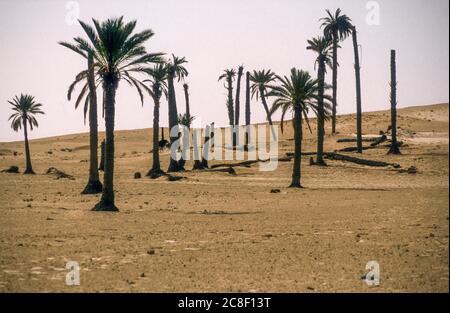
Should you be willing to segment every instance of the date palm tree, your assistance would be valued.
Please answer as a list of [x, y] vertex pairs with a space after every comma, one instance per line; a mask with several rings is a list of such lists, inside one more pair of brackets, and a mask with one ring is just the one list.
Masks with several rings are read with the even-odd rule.
[[294, 128], [294, 136], [295, 146], [294, 161], [292, 177], [292, 181], [289, 187], [298, 188], [302, 188], [301, 181], [301, 162], [302, 140], [302, 126], [303, 118], [308, 122], [307, 112], [311, 109], [317, 114], [318, 109], [317, 104], [319, 100], [318, 91], [318, 81], [311, 78], [310, 74], [306, 71], [296, 69], [292, 67], [290, 77], [284, 76], [285, 77], [276, 76], [282, 85], [278, 86], [271, 86], [271, 90], [268, 95], [275, 97], [270, 113], [270, 115], [280, 109], [282, 112], [281, 124], [283, 124], [285, 115], [287, 111], [292, 110], [294, 114], [293, 120]]
[[227, 108], [229, 121], [229, 125], [232, 126], [234, 125], [234, 110], [233, 89], [233, 82], [235, 78], [236, 74], [235, 70], [231, 68], [232, 69], [226, 69], [224, 70], [222, 75], [219, 76], [218, 81], [225, 80], [226, 82], [227, 83], [223, 86], [226, 88], [227, 92], [227, 104], [226, 102]]
[[[97, 95], [96, 91], [99, 81], [99, 77], [95, 72], [94, 56], [84, 49], [87, 56], [87, 60], [88, 66], [87, 70], [80, 72], [76, 77], [74, 82], [69, 87], [67, 95], [68, 100], [70, 101], [76, 85], [83, 82], [84, 84], [75, 102], [75, 109], [77, 109], [84, 96], [84, 123], [86, 123], [86, 115], [89, 110], [90, 152], [90, 161], [88, 182], [81, 194], [92, 194], [101, 193], [103, 186], [99, 179], [98, 156], [98, 128], [97, 105]], [[83, 52], [83, 46], [78, 44], [78, 49]]]
[[106, 135], [105, 144], [105, 160], [104, 183], [101, 200], [94, 206], [93, 211], [118, 211], [115, 201], [113, 178], [114, 178], [114, 134], [115, 112], [115, 98], [119, 83], [122, 79], [136, 88], [143, 104], [143, 90], [149, 89], [133, 75], [137, 73], [143, 73], [143, 65], [160, 62], [162, 53], [147, 53], [143, 44], [154, 35], [152, 29], [133, 34], [136, 24], [136, 20], [124, 24], [123, 17], [119, 17], [100, 22], [93, 18], [94, 28], [80, 20], [80, 23], [89, 40], [84, 39], [80, 37], [74, 38], [78, 45], [63, 42], [59, 43], [88, 59], [88, 54], [94, 55], [95, 65], [103, 87], [104, 97], [105, 131]]
[[144, 82], [150, 82], [149, 94], [152, 98], [154, 102], [153, 115], [153, 141], [152, 156], [153, 154], [152, 166], [146, 175], [152, 178], [156, 178], [164, 174], [164, 172], [161, 168], [160, 164], [159, 149], [159, 131], [160, 109], [160, 101], [163, 94], [167, 95], [167, 67], [164, 63], [160, 63], [155, 65], [151, 68], [143, 69], [148, 74], [150, 78], [148, 80], [144, 80]]
[[256, 100], [261, 97], [261, 101], [266, 112], [266, 117], [270, 126], [272, 133], [273, 137], [275, 137], [275, 132], [274, 132], [272, 119], [266, 99], [268, 89], [272, 83], [276, 80], [276, 76], [274, 72], [270, 70], [266, 70], [254, 71], [250, 76], [251, 86], [251, 90], [252, 98], [256, 96]]
[[[188, 75], [187, 69], [182, 65], [188, 62], [184, 57], [180, 58], [172, 54], [172, 58], [166, 65], [167, 69], [168, 91], [168, 107], [169, 127], [171, 147], [176, 145], [172, 145], [177, 139], [178, 141], [179, 136], [173, 136], [173, 132], [178, 134], [178, 116], [174, 83], [176, 77], [179, 83], [184, 78]], [[184, 169], [180, 164], [182, 164], [171, 156], [175, 153], [170, 153], [170, 161], [169, 165], [168, 172], [176, 172]]]
[[351, 33], [352, 29], [351, 19], [347, 16], [345, 14], [341, 14], [341, 9], [338, 8], [333, 15], [329, 10], [326, 10], [328, 16], [321, 19], [322, 23], [321, 27], [323, 27], [324, 35], [326, 38], [332, 40], [333, 44], [333, 65], [332, 82], [333, 90], [332, 95], [333, 99], [332, 112], [332, 134], [336, 134], [336, 119], [337, 97], [337, 84], [338, 62], [338, 53], [339, 43], [346, 39]]
[[318, 72], [317, 76], [318, 84], [318, 104], [317, 127], [317, 151], [316, 164], [322, 166], [326, 165], [323, 156], [324, 130], [325, 117], [324, 99], [326, 66], [331, 66], [331, 50], [332, 42], [324, 37], [319, 36], [307, 41], [308, 43], [307, 49], [316, 52], [318, 55], [315, 64], [318, 65]]
[[39, 114], [46, 114], [41, 110], [42, 104], [36, 102], [33, 96], [25, 94], [21, 94], [20, 97], [16, 96], [10, 101], [8, 101], [12, 106], [13, 114], [9, 117], [8, 121], [11, 120], [11, 126], [13, 130], [17, 132], [23, 125], [25, 144], [26, 168], [24, 174], [35, 174], [32, 168], [31, 157], [28, 138], [28, 124], [32, 131], [34, 127], [38, 127], [38, 123], [34, 115]]

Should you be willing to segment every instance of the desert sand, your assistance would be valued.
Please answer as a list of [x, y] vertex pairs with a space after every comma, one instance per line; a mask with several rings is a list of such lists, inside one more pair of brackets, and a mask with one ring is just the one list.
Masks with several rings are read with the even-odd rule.
[[[176, 291], [213, 292], [449, 292], [449, 255], [448, 246], [449, 224], [449, 169], [448, 104], [398, 109], [399, 140], [404, 142], [401, 156], [386, 155], [388, 149], [384, 146], [364, 151], [363, 158], [401, 164], [401, 169], [369, 167], [341, 161], [326, 160], [328, 167], [309, 166], [309, 156], [303, 156], [302, 171], [304, 189], [288, 189], [293, 162], [280, 162], [275, 172], [260, 172], [257, 163], [249, 167], [235, 167], [236, 174], [189, 171], [179, 174], [187, 178], [172, 182], [163, 177], [153, 180], [148, 178], [134, 179], [134, 172], [145, 174], [151, 165], [151, 129], [116, 131], [116, 150], [115, 181], [117, 213], [91, 212], [100, 195], [79, 195], [87, 181], [89, 152], [88, 134], [67, 135], [30, 141], [33, 166], [37, 175], [0, 173], [0, 292], [80, 292], [172, 292]], [[353, 137], [355, 130], [355, 115], [340, 115], [337, 121], [338, 135], [330, 136], [329, 122], [326, 129], [325, 152], [354, 145], [350, 143], [336, 143], [336, 139]], [[23, 142], [0, 143], [0, 170], [15, 164], [24, 169]], [[388, 110], [363, 114], [363, 130], [365, 135], [378, 135], [380, 130], [386, 131], [390, 122], [390, 114]], [[379, 287], [369, 286], [360, 278], [366, 273], [365, 264], [373, 259], [380, 264], [381, 281]], [[66, 266], [67, 261], [77, 261], [81, 267], [80, 286], [65, 286]], [[278, 148], [280, 157], [293, 150], [293, 130], [288, 122]], [[303, 151], [315, 151], [315, 121], [312, 119], [312, 135], [304, 127]], [[45, 173], [49, 167], [55, 167], [71, 175], [74, 179], [59, 179]], [[168, 150], [161, 154], [163, 168], [168, 168]], [[401, 170], [412, 166], [417, 167], [417, 173], [411, 174]], [[280, 193], [271, 193], [271, 189], [280, 189]], [[193, 168], [190, 160], [185, 168]]]

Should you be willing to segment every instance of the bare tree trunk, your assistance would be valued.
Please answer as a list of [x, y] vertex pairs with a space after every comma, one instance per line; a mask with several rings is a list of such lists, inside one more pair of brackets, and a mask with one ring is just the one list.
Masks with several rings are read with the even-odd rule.
[[326, 164], [323, 158], [324, 133], [324, 124], [325, 120], [324, 107], [324, 97], [325, 75], [325, 60], [321, 55], [319, 60], [318, 77], [318, 98], [319, 96], [318, 106], [317, 132], [318, 139], [317, 140], [317, 149], [316, 164], [322, 166], [326, 165]]
[[25, 174], [35, 174], [32, 168], [30, 151], [28, 138], [27, 119], [24, 119], [23, 122], [24, 129], [25, 145], [26, 164], [26, 169], [24, 173]]
[[105, 131], [106, 135], [105, 144], [105, 160], [104, 183], [102, 195], [100, 202], [96, 204], [92, 211], [118, 211], [118, 209], [115, 205], [114, 188], [113, 182], [114, 174], [114, 140], [115, 106], [115, 95], [117, 87], [117, 82], [112, 81], [104, 82], [105, 96]]
[[251, 122], [251, 117], [250, 98], [250, 73], [248, 70], [246, 73], [246, 87], [245, 114], [245, 123], [247, 127], [246, 131], [245, 142], [245, 146], [248, 147], [250, 139], [249, 129], [248, 128]]
[[262, 103], [264, 108], [266, 112], [267, 119], [270, 127], [273, 138], [275, 138], [275, 133], [271, 116], [269, 110], [266, 100], [265, 92], [263, 88], [260, 88], [259, 91]]
[[357, 106], [356, 110], [357, 114], [357, 152], [361, 154], [363, 150], [362, 139], [362, 115], [361, 92], [361, 87], [360, 68], [359, 55], [358, 51], [357, 34], [356, 27], [353, 27], [352, 32], [353, 45], [354, 51], [355, 65], [356, 93], [356, 102]]
[[154, 101], [153, 124], [153, 143], [152, 154], [153, 158], [152, 163], [152, 167], [145, 176], [158, 177], [165, 173], [161, 169], [160, 165], [159, 148], [159, 118], [160, 100], [156, 95], [153, 99]]
[[337, 98], [337, 77], [338, 65], [337, 61], [338, 41], [337, 35], [336, 32], [333, 36], [333, 60], [332, 81], [332, 134], [336, 134], [336, 118]]
[[105, 154], [105, 140], [104, 138], [101, 142], [101, 156], [100, 161], [99, 170], [104, 171]]
[[[190, 113], [190, 109], [189, 92], [188, 91], [189, 87], [187, 83], [184, 83], [183, 86], [185, 98], [186, 106], [186, 116], [189, 122], [190, 122], [190, 117], [191, 117]], [[188, 127], [190, 126], [189, 124]]]
[[294, 108], [294, 138], [295, 144], [294, 159], [292, 179], [291, 185], [288, 187], [297, 188], [302, 188], [301, 183], [301, 161], [302, 139], [302, 117], [301, 110], [297, 104]]
[[97, 99], [94, 68], [94, 63], [93, 56], [90, 54], [88, 58], [88, 71], [89, 101], [89, 116], [90, 138], [90, 158], [89, 179], [87, 184], [81, 194], [96, 194], [102, 192], [102, 185], [99, 179], [98, 167], [98, 133], [97, 110]]
[[391, 49], [391, 83], [390, 81], [391, 91], [390, 99], [391, 105], [391, 125], [392, 141], [390, 149], [388, 154], [401, 154], [399, 149], [399, 145], [397, 139], [397, 113], [396, 109], [397, 101], [397, 90], [396, 67], [396, 51]]
[[[170, 160], [168, 172], [176, 172], [180, 170], [179, 166], [178, 161], [172, 158], [172, 150], [175, 146], [173, 143], [179, 138], [178, 133], [179, 133], [178, 129], [178, 125], [177, 116], [178, 116], [176, 102], [176, 98], [174, 86], [174, 79], [173, 75], [168, 75], [168, 99], [169, 131], [171, 147]], [[172, 136], [172, 130], [176, 132], [177, 136]]]
[[[235, 104], [234, 117], [235, 115], [234, 125], [238, 127], [239, 126], [240, 114], [240, 90], [241, 80], [243, 73], [243, 66], [239, 66], [238, 71], [237, 80], [236, 91], [235, 100]], [[240, 143], [237, 142], [239, 135], [238, 135], [239, 130], [240, 129], [236, 128], [234, 133], [233, 140], [233, 146], [235, 146]]]

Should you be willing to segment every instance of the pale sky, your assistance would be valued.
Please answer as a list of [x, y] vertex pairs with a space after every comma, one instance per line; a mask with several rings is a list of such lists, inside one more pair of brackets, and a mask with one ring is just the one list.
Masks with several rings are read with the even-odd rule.
[[[80, 20], [91, 23], [91, 17], [101, 20], [123, 15], [126, 22], [137, 18], [137, 30], [151, 29], [156, 33], [146, 44], [148, 52], [165, 52], [187, 57], [189, 74], [187, 81], [190, 85], [191, 112], [203, 125], [213, 121], [220, 126], [227, 124], [226, 91], [217, 79], [223, 69], [243, 65], [246, 70], [271, 69], [280, 75], [287, 75], [291, 67], [309, 70], [314, 77], [314, 53], [306, 49], [308, 39], [321, 34], [319, 19], [325, 16], [325, 9], [335, 10], [339, 8], [352, 19], [358, 30], [359, 42], [362, 46], [362, 102], [364, 112], [389, 108], [389, 67], [390, 49], [397, 49], [399, 107], [449, 102], [449, 0], [378, 0], [380, 15], [380, 25], [368, 25], [366, 21], [368, 1], [362, 0], [171, 0], [136, 0], [130, 1], [94, 0], [78, 0]], [[38, 115], [39, 128], [30, 133], [30, 138], [36, 138], [88, 131], [88, 125], [83, 125], [83, 109], [74, 110], [74, 101], [69, 102], [66, 98], [67, 89], [77, 73], [86, 68], [86, 62], [75, 53], [57, 44], [58, 41], [71, 41], [74, 36], [84, 35], [79, 25], [67, 23], [73, 12], [65, 7], [70, 1], [45, 0], [0, 0], [0, 141], [23, 140], [23, 132], [15, 133], [7, 120], [11, 111], [7, 100], [22, 92], [34, 95], [44, 106], [45, 116]], [[153, 103], [148, 96], [142, 108], [137, 92], [122, 81], [116, 99], [116, 129], [149, 128], [152, 124]], [[355, 112], [355, 88], [352, 41], [349, 37], [339, 50], [338, 113]], [[252, 123], [264, 121], [265, 117], [261, 103], [252, 100]], [[185, 103], [181, 84], [176, 84], [178, 111], [184, 112]], [[167, 101], [162, 101], [161, 124], [167, 127]], [[241, 123], [244, 122], [245, 81], [243, 80], [241, 95]], [[104, 121], [99, 119], [100, 130], [104, 130]], [[326, 79], [331, 82], [331, 70]]]

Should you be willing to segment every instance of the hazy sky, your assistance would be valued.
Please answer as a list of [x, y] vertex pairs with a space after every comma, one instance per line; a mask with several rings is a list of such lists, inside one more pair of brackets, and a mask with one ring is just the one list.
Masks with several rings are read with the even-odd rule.
[[[361, 0], [225, 0], [177, 0], [89, 1], [79, 0], [79, 18], [90, 23], [92, 17], [102, 20], [110, 17], [123, 15], [126, 21], [137, 19], [137, 30], [151, 28], [156, 35], [146, 44], [148, 51], [172, 53], [187, 57], [189, 74], [187, 81], [190, 85], [191, 111], [203, 124], [214, 121], [219, 125], [227, 124], [226, 91], [217, 79], [223, 69], [243, 64], [246, 70], [270, 68], [278, 74], [287, 74], [291, 67], [309, 70], [314, 76], [314, 53], [306, 50], [306, 40], [321, 33], [319, 19], [325, 15], [325, 9], [341, 8], [352, 19], [358, 30], [359, 42], [362, 46], [362, 95], [364, 111], [389, 108], [389, 65], [390, 49], [397, 49], [398, 75], [398, 95], [400, 107], [414, 105], [449, 102], [449, 0], [379, 0], [379, 25], [367, 25], [366, 16], [374, 11], [365, 8], [369, 1]], [[73, 37], [83, 35], [80, 25], [67, 23], [75, 11], [66, 7], [70, 1], [44, 0], [0, 0], [0, 141], [22, 140], [24, 134], [13, 132], [8, 121], [10, 106], [7, 101], [20, 92], [33, 94], [44, 106], [46, 116], [38, 116], [40, 126], [29, 135], [33, 138], [88, 131], [88, 126], [83, 125], [83, 109], [74, 110], [74, 102], [67, 101], [66, 92], [75, 75], [86, 67], [86, 62], [73, 52], [57, 44], [60, 40], [71, 41]], [[143, 107], [135, 90], [122, 81], [116, 99], [116, 129], [151, 128], [153, 103], [148, 96]], [[355, 112], [355, 90], [352, 43], [350, 38], [343, 43], [339, 53], [339, 78], [338, 113]], [[261, 104], [252, 100], [252, 122], [264, 121], [264, 112]], [[184, 100], [181, 84], [176, 84], [178, 112], [184, 112]], [[163, 101], [161, 113], [162, 126], [167, 126], [167, 103]], [[104, 130], [104, 120], [99, 120], [100, 129]], [[241, 106], [243, 110], [244, 93], [242, 89]], [[326, 79], [331, 81], [331, 70]], [[244, 113], [242, 109], [241, 116], [243, 123]]]

